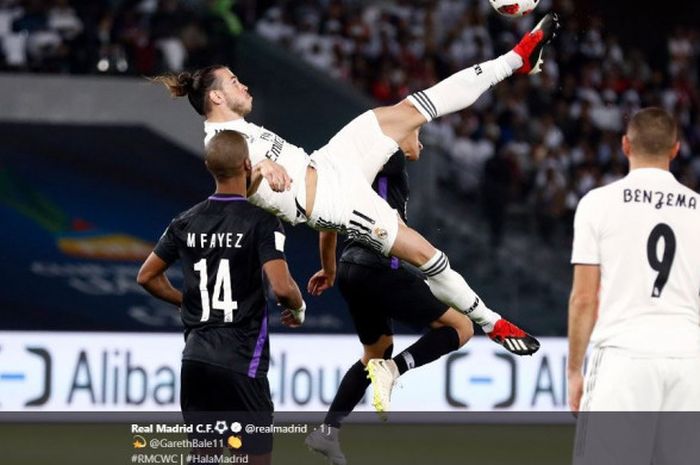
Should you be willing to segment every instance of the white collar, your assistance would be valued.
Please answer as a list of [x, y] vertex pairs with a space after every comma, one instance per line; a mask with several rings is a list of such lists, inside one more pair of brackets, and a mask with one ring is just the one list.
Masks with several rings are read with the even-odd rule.
[[235, 119], [223, 122], [213, 122], [205, 121], [204, 123], [205, 131], [224, 129], [231, 129], [244, 128], [248, 123], [244, 118]]
[[659, 176], [675, 178], [670, 171], [658, 168], [650, 167], [646, 167], [644, 168], [637, 168], [632, 170], [628, 173], [627, 177], [640, 177]]

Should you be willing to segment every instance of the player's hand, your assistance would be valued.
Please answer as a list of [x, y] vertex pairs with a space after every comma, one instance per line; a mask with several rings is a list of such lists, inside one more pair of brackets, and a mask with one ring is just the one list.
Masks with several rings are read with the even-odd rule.
[[282, 324], [286, 326], [291, 328], [295, 328], [299, 327], [304, 323], [305, 319], [305, 313], [306, 305], [307, 304], [303, 303], [302, 307], [296, 310], [290, 309], [284, 309], [281, 314], [281, 320]]
[[579, 412], [581, 399], [583, 394], [583, 389], [584, 381], [583, 376], [581, 372], [574, 372], [576, 373], [569, 372], [567, 376], [568, 382], [568, 390], [569, 406], [571, 410], [575, 415]]
[[292, 180], [283, 166], [269, 160], [263, 160], [255, 166], [260, 172], [260, 173], [269, 184], [273, 191], [278, 192], [283, 192], [291, 189]]
[[307, 291], [313, 296], [317, 296], [321, 295], [324, 291], [330, 288], [334, 285], [335, 276], [335, 272], [329, 272], [322, 269], [314, 274], [310, 279], [307, 286]]

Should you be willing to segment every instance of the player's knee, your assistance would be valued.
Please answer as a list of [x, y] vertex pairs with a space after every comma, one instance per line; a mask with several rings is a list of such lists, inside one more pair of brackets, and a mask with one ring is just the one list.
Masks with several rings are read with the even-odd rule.
[[459, 347], [463, 346], [474, 336], [474, 332], [473, 323], [467, 318], [463, 318], [464, 322], [460, 323], [457, 328], [453, 328], [457, 331], [459, 338]]
[[403, 259], [420, 268], [428, 263], [432, 258], [433, 260], [439, 251], [432, 246], [420, 233], [404, 225], [400, 225], [396, 240], [390, 253]]
[[448, 326], [455, 330], [458, 336], [459, 342], [459, 347], [461, 347], [467, 343], [474, 335], [474, 328], [471, 320], [459, 312], [453, 309], [449, 309], [441, 319], [435, 322], [432, 326], [433, 328], [444, 326]]

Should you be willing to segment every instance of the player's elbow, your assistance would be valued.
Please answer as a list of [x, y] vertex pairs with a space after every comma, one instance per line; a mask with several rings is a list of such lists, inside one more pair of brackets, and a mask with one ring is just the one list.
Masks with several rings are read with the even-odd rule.
[[569, 301], [569, 307], [570, 311], [584, 311], [588, 309], [596, 309], [598, 301], [597, 294], [593, 292], [572, 292]]
[[140, 269], [137, 275], [136, 281], [138, 285], [145, 288], [154, 278], [153, 274], [147, 271], [147, 270], [143, 268], [141, 269]]

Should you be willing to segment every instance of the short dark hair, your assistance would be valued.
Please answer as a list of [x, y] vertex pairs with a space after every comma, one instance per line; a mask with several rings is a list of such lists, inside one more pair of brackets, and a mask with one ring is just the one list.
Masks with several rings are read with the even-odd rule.
[[205, 159], [207, 168], [217, 181], [232, 178], [245, 173], [245, 162], [249, 156], [248, 147], [245, 138], [241, 133], [231, 130], [224, 130], [219, 132], [207, 143], [205, 151]]
[[667, 155], [669, 151], [673, 149], [678, 140], [678, 128], [673, 116], [663, 109], [656, 107], [650, 107], [641, 110], [632, 116], [628, 125], [627, 132], [627, 136], [629, 140], [634, 154], [642, 156], [663, 156]]
[[199, 115], [204, 115], [209, 109], [209, 104], [206, 96], [210, 90], [219, 88], [218, 77], [214, 74], [217, 70], [227, 68], [223, 65], [217, 64], [196, 70], [194, 73], [186, 72], [182, 72], [178, 74], [169, 73], [151, 78], [151, 82], [159, 82], [166, 86], [173, 97], [187, 96], [190, 103]]

